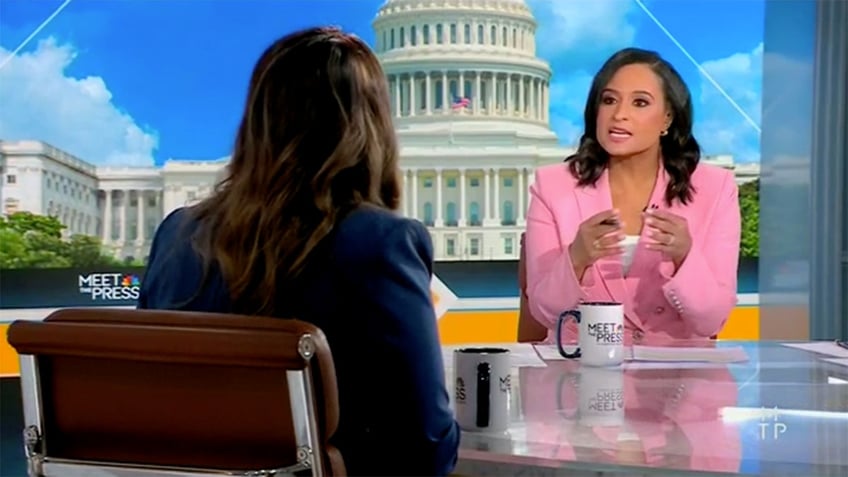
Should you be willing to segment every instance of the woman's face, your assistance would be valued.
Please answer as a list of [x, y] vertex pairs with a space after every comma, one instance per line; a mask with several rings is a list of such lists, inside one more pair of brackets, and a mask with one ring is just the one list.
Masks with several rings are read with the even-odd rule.
[[652, 149], [658, 149], [661, 133], [671, 125], [671, 118], [666, 105], [661, 80], [646, 64], [632, 64], [621, 67], [602, 91], [597, 117], [597, 141], [612, 158], [623, 158], [630, 157]]

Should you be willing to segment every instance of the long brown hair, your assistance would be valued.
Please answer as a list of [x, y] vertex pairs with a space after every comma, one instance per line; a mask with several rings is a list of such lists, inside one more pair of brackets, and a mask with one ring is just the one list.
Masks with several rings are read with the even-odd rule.
[[225, 281], [236, 313], [271, 314], [283, 298], [278, 295], [302, 275], [316, 249], [346, 212], [364, 204], [395, 210], [400, 201], [399, 152], [391, 117], [387, 80], [377, 58], [362, 40], [334, 28], [312, 28], [290, 34], [274, 42], [257, 61], [251, 79], [244, 113], [225, 179], [216, 185], [214, 194], [191, 209], [200, 226], [193, 239], [194, 247], [204, 259], [206, 277], [212, 265], [218, 268]]

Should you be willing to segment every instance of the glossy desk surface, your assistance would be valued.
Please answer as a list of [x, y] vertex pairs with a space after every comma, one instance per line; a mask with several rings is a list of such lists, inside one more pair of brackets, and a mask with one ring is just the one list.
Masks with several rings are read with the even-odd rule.
[[[685, 363], [629, 363], [616, 370], [583, 367], [576, 361], [548, 361], [546, 367], [513, 367], [510, 403], [511, 424], [508, 433], [498, 436], [463, 432], [460, 459], [456, 472], [461, 475], [741, 475], [848, 476], [848, 367], [821, 361], [825, 356], [769, 342], [719, 342], [717, 347], [743, 346], [750, 360], [732, 364]], [[621, 420], [592, 417], [585, 408], [592, 398], [614, 395], [620, 389], [625, 414]], [[447, 383], [453, 383], [453, 361], [449, 357], [453, 347], [445, 347]]]

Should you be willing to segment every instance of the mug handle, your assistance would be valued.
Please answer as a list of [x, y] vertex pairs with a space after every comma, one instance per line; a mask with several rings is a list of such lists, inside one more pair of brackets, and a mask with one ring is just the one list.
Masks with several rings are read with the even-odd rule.
[[579, 345], [572, 354], [565, 351], [562, 345], [562, 324], [571, 317], [573, 317], [578, 325], [581, 323], [581, 313], [577, 310], [568, 310], [559, 315], [556, 331], [556, 341], [559, 353], [564, 357], [568, 359], [581, 358], [581, 350]]
[[567, 374], [561, 374], [559, 377], [556, 392], [557, 412], [569, 419], [576, 418], [577, 412], [576, 408], [573, 412], [566, 413], [564, 412], [563, 395], [564, 394], [563, 385], [566, 384], [566, 379], [571, 380], [567, 385], [576, 387], [575, 378], [574, 376]]

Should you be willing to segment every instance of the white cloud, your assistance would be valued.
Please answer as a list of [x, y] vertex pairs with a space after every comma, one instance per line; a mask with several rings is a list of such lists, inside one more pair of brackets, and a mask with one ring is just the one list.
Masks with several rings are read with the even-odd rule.
[[539, 24], [537, 35], [537, 54], [551, 62], [555, 72], [550, 88], [551, 127], [558, 135], [560, 142], [567, 145], [575, 145], [583, 131], [583, 111], [592, 78], [604, 59], [620, 48], [632, 46], [636, 30], [629, 17], [634, 13], [633, 2], [625, 0], [592, 0], [591, 4], [583, 0], [527, 0]]
[[761, 113], [763, 70], [763, 43], [748, 52], [736, 53], [724, 58], [704, 62], [701, 66], [707, 73], [724, 91], [730, 99], [721, 94], [718, 88], [703, 74], [701, 79], [700, 94], [695, 103], [696, 115], [695, 132], [706, 154], [731, 154], [737, 162], [759, 162], [760, 152], [760, 135], [752, 124], [761, 125]]
[[585, 0], [530, 0], [529, 4], [540, 21], [539, 47], [544, 53], [573, 50], [605, 50], [611, 48], [618, 48], [631, 45], [635, 36], [635, 28], [628, 20], [628, 16], [633, 10], [632, 2], [619, 0], [593, 0], [589, 6]]
[[[13, 140], [20, 139], [43, 140], [96, 165], [118, 165], [147, 166], [153, 164], [153, 153], [159, 144], [156, 132], [137, 124], [128, 113], [119, 109], [112, 101], [112, 95], [102, 77], [94, 76], [75, 78], [66, 75], [66, 70], [76, 57], [77, 50], [69, 44], [60, 45], [52, 37], [40, 42], [35, 50], [13, 57], [0, 71], [0, 139]], [[5, 59], [12, 53], [0, 47], [0, 61]]]

